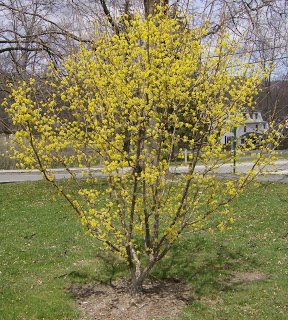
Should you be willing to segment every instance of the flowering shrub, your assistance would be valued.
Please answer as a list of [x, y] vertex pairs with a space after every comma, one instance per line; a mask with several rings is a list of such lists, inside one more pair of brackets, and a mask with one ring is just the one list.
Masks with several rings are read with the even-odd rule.
[[[271, 130], [261, 142], [259, 154], [251, 171], [232, 181], [219, 181], [216, 176], [218, 167], [231, 160], [233, 156], [220, 141], [223, 134], [244, 123], [243, 110], [253, 106], [253, 98], [264, 74], [256, 65], [248, 64], [236, 57], [237, 46], [223, 31], [211, 43], [206, 40], [207, 30], [205, 26], [193, 29], [188, 29], [189, 21], [184, 24], [160, 12], [144, 21], [137, 17], [126, 23], [126, 31], [119, 35], [99, 34], [91, 50], [84, 48], [67, 59], [63, 67], [65, 77], [52, 70], [47, 86], [49, 94], [42, 101], [32, 79], [12, 89], [12, 103], [7, 104], [7, 110], [18, 129], [16, 133], [16, 144], [12, 153], [22, 167], [39, 169], [43, 175], [71, 205], [90, 234], [114, 253], [126, 260], [131, 274], [131, 288], [135, 291], [141, 290], [143, 281], [157, 261], [161, 260], [181, 234], [186, 231], [225, 229], [234, 220], [229, 213], [229, 203], [251, 181], [268, 160], [262, 156], [276, 142], [277, 134]], [[77, 197], [70, 195], [48, 169], [55, 162], [60, 163], [73, 175], [69, 168], [74, 165], [85, 168], [87, 183], [85, 187], [75, 179], [75, 187], [78, 191]], [[186, 174], [176, 175], [171, 173], [172, 159], [184, 144], [192, 152]], [[96, 160], [101, 160], [108, 181], [103, 189], [96, 188], [97, 180], [91, 169]], [[248, 139], [237, 155], [255, 148], [254, 143]], [[195, 169], [198, 162], [205, 166], [201, 173]], [[74, 153], [68, 156], [64, 151], [69, 147]]]

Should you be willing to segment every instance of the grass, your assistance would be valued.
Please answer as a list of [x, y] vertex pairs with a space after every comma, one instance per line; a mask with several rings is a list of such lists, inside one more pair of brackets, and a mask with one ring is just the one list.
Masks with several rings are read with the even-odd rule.
[[[160, 278], [174, 277], [187, 281], [196, 298], [184, 311], [178, 320], [241, 319], [287, 319], [288, 307], [288, 259], [287, 255], [288, 239], [288, 184], [261, 184], [258, 188], [247, 191], [238, 201], [233, 204], [235, 212], [235, 223], [232, 230], [212, 235], [202, 233], [185, 235], [153, 272], [153, 276]], [[7, 184], [0, 185], [0, 320], [67, 319], [77, 319], [79, 315], [75, 301], [66, 289], [73, 283], [87, 283], [98, 280], [105, 281], [124, 274], [124, 266], [99, 251], [98, 244], [84, 234], [80, 225], [68, 207], [61, 200], [51, 201], [52, 195], [46, 188], [43, 182], [35, 183]], [[262, 281], [231, 283], [230, 280], [236, 272], [261, 272], [268, 276]]]
[[[287, 319], [288, 311], [288, 218], [288, 200], [287, 196], [288, 186], [284, 184], [263, 184], [257, 189], [247, 191], [234, 205], [236, 220], [232, 230], [208, 238], [206, 234], [190, 237], [179, 243], [170, 254], [170, 266], [166, 268], [168, 277], [174, 276], [186, 279], [195, 293], [198, 299], [187, 308], [181, 320], [212, 319]], [[231, 284], [230, 280], [233, 274], [244, 272], [260, 272], [268, 275], [265, 281], [246, 282]]]
[[60, 201], [51, 201], [52, 193], [47, 192], [43, 182], [34, 183], [12, 184], [0, 185], [0, 244], [0, 320], [28, 319], [76, 319], [78, 314], [72, 299], [64, 290], [73, 282], [89, 282], [95, 280], [106, 280], [103, 261], [98, 257], [99, 249], [96, 243], [83, 233], [82, 229], [68, 207]]

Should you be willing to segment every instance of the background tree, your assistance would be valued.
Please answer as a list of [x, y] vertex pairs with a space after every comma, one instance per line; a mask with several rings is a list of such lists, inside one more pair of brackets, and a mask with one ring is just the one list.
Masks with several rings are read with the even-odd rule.
[[[94, 26], [96, 21], [102, 31], [109, 29], [116, 33], [120, 32], [123, 26], [121, 15], [133, 16], [134, 11], [140, 12], [144, 17], [153, 12], [153, 5], [166, 5], [168, 1], [124, 0], [115, 1], [103, 0], [92, 1], [82, 0], [77, 1], [69, 0], [64, 1], [52, 0], [41, 1], [37, 0], [30, 1], [24, 0], [1, 0], [0, 5], [0, 16], [2, 22], [0, 26], [0, 45], [1, 67], [3, 75], [9, 74], [10, 83], [33, 75], [39, 77], [37, 82], [45, 80], [45, 72], [48, 63], [52, 63], [55, 68], [61, 69], [63, 59], [68, 55], [79, 50], [79, 43], [88, 43], [95, 38]], [[222, 27], [226, 27], [230, 34], [243, 44], [238, 52], [238, 56], [243, 56], [245, 52], [250, 54], [252, 63], [260, 60], [265, 64], [272, 64], [276, 66], [275, 70], [263, 84], [265, 95], [263, 93], [259, 100], [258, 109], [262, 110], [265, 118], [273, 117], [283, 122], [283, 115], [287, 113], [287, 105], [281, 97], [284, 93], [278, 83], [273, 81], [286, 81], [287, 71], [287, 5], [285, 0], [259, 1], [230, 0], [184, 1], [169, 1], [170, 14], [175, 13], [180, 7], [182, 12], [189, 12], [193, 18], [190, 22], [191, 26], [200, 25], [206, 18], [209, 22], [209, 29], [207, 37], [214, 38]], [[5, 96], [9, 89], [6, 85], [6, 77], [0, 76], [0, 83], [1, 96]], [[6, 116], [1, 109], [0, 113], [1, 121], [11, 128], [6, 122]]]
[[[49, 82], [53, 93], [47, 99], [40, 99], [33, 80], [21, 84], [12, 90], [13, 103], [7, 109], [14, 124], [18, 129], [15, 136], [18, 146], [14, 148], [14, 156], [24, 168], [38, 168], [44, 176], [72, 206], [89, 233], [107, 248], [127, 261], [131, 276], [131, 291], [141, 292], [143, 282], [155, 264], [163, 258], [182, 233], [186, 231], [222, 229], [234, 220], [228, 214], [228, 204], [250, 182], [266, 163], [261, 154], [269, 149], [275, 141], [271, 134], [261, 141], [260, 152], [250, 172], [234, 181], [219, 181], [216, 176], [218, 167], [230, 160], [232, 156], [221, 142], [222, 135], [245, 121], [242, 111], [253, 103], [253, 98], [261, 81], [261, 70], [237, 59], [235, 55], [235, 45], [224, 32], [220, 33], [213, 45], [202, 42], [209, 30], [204, 26], [192, 29], [185, 27], [189, 22], [179, 23], [178, 19], [170, 18], [158, 7], [159, 13], [144, 20], [137, 18], [125, 22], [127, 32], [114, 35], [110, 33], [100, 34], [91, 51], [82, 47], [80, 52], [69, 57], [64, 64], [66, 76], [60, 78], [58, 73], [51, 71]], [[76, 179], [73, 194], [55, 179], [48, 168], [55, 162], [60, 163], [75, 178], [69, 167], [75, 165], [85, 167], [86, 181], [81, 183]], [[193, 152], [186, 174], [180, 175], [170, 174], [172, 151], [184, 141]], [[103, 164], [103, 173], [108, 177], [101, 184], [93, 174], [93, 164], [100, 159]], [[238, 151], [238, 155], [255, 147], [253, 140], [249, 140]], [[206, 169], [198, 173], [196, 166], [200, 161]], [[66, 156], [67, 147], [74, 149], [74, 156]], [[124, 146], [129, 132], [129, 150]]]
[[287, 17], [287, 2], [281, 0], [261, 1], [226, 1], [208, 0], [204, 2], [206, 4], [194, 9], [200, 13], [201, 18], [206, 18], [211, 22], [217, 32], [219, 26], [224, 25], [230, 30], [230, 34], [237, 38], [243, 44], [238, 52], [239, 56], [246, 53], [250, 54], [250, 62], [260, 62], [264, 68], [270, 65], [273, 65], [269, 72], [269, 76], [263, 81], [262, 86], [263, 90], [257, 99], [257, 110], [262, 111], [264, 118], [283, 122], [287, 113], [287, 103], [285, 103], [285, 90], [287, 79]]

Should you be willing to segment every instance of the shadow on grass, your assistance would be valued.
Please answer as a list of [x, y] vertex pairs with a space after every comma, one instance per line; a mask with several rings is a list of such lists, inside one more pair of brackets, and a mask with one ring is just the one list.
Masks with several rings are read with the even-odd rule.
[[163, 261], [160, 261], [157, 267], [153, 272], [153, 276], [157, 278], [164, 279], [175, 278], [187, 282], [196, 294], [200, 296], [221, 291], [225, 291], [232, 290], [234, 286], [227, 282], [236, 271], [250, 269], [254, 269], [259, 267], [256, 259], [250, 256], [245, 253], [245, 248], [238, 247], [232, 248], [228, 244], [224, 245], [221, 241], [216, 242], [207, 236], [196, 236], [189, 240], [178, 242], [171, 250], [171, 251]]
[[[242, 245], [234, 246], [229, 246], [229, 241], [225, 243], [224, 241], [212, 238], [208, 235], [195, 235], [177, 242], [165, 258], [157, 264], [152, 273], [151, 280], [168, 280], [179, 281], [187, 283], [195, 294], [199, 297], [209, 294], [215, 294], [220, 291], [227, 291], [232, 290], [238, 283], [232, 284], [230, 280], [235, 272], [246, 270], [257, 269], [259, 266], [256, 259], [251, 255], [247, 254], [247, 248]], [[79, 286], [78, 290], [85, 290], [83, 294], [88, 296], [93, 293], [93, 286], [89, 287], [94, 282], [109, 284], [112, 286], [113, 282], [120, 278], [129, 278], [125, 262], [109, 253], [101, 252], [97, 256], [100, 262], [99, 269], [97, 274], [90, 271], [89, 264], [84, 268], [75, 269], [64, 276], [70, 280], [69, 282], [76, 285], [85, 284], [86, 286]]]

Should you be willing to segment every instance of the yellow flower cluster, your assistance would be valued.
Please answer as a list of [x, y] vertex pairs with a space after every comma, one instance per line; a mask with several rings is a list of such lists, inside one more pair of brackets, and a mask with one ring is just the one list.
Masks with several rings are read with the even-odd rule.
[[[126, 23], [126, 32], [119, 35], [99, 34], [92, 49], [83, 48], [66, 60], [63, 67], [65, 77], [51, 70], [51, 80], [46, 83], [50, 93], [41, 100], [33, 82], [21, 84], [12, 90], [11, 96], [13, 103], [7, 105], [7, 110], [18, 129], [16, 136], [17, 145], [13, 151], [21, 166], [40, 169], [46, 178], [59, 188], [58, 183], [46, 170], [57, 162], [69, 171], [72, 165], [88, 169], [82, 173], [88, 175], [87, 186], [76, 184], [78, 191], [76, 198], [67, 196], [65, 189], [58, 190], [70, 203], [77, 212], [90, 233], [117, 254], [139, 263], [141, 254], [147, 254], [151, 261], [164, 254], [184, 230], [224, 230], [226, 225], [233, 222], [226, 206], [255, 176], [267, 162], [261, 157], [278, 140], [273, 131], [261, 142], [259, 158], [255, 159], [255, 166], [248, 174], [234, 181], [219, 181], [215, 177], [220, 166], [232, 160], [233, 156], [220, 141], [223, 134], [244, 123], [243, 110], [253, 105], [253, 98], [263, 75], [260, 69], [237, 59], [235, 53], [237, 48], [227, 35], [219, 33], [217, 41], [212, 44], [206, 41], [207, 30], [205, 26], [192, 29], [161, 12], [145, 20], [136, 18]], [[187, 174], [179, 175], [172, 174], [174, 161], [183, 147], [192, 151]], [[90, 168], [98, 162], [103, 166], [102, 172], [107, 175], [107, 183], [99, 189]], [[257, 142], [248, 138], [246, 144], [237, 151], [237, 156], [254, 149]], [[199, 172], [194, 168], [199, 163], [205, 168]], [[225, 215], [220, 212], [225, 207]]]

